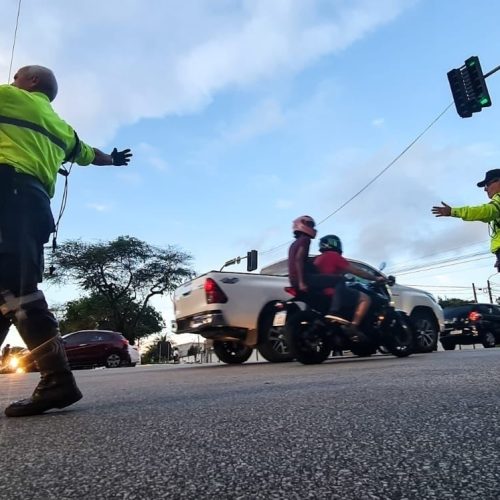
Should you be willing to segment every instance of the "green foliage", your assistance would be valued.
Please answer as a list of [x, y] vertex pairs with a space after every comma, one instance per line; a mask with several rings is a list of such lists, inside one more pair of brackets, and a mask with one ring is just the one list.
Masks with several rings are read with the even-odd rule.
[[172, 292], [183, 282], [192, 277], [193, 273], [190, 267], [191, 256], [173, 247], [161, 249], [129, 236], [122, 236], [110, 242], [86, 243], [79, 240], [71, 240], [59, 245], [55, 253], [50, 256], [49, 266], [55, 266], [55, 274], [46, 275], [46, 279], [57, 284], [75, 283], [89, 295], [66, 305], [64, 317], [65, 327], [83, 325], [109, 324], [111, 329], [122, 332], [130, 341], [158, 331], [158, 325], [163, 324], [159, 315], [148, 303], [153, 296]]
[[458, 298], [451, 298], [443, 297], [445, 298], [438, 297], [438, 301], [439, 305], [443, 308], [448, 307], [452, 307], [469, 304], [474, 303], [474, 301], [472, 300], [465, 300]]

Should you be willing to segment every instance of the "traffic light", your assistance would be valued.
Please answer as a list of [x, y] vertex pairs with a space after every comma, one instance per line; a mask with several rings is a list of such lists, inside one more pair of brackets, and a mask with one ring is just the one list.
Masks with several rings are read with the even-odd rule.
[[463, 77], [460, 69], [453, 69], [447, 73], [448, 78], [452, 93], [457, 112], [461, 118], [472, 117], [472, 112], [470, 109], [470, 105], [467, 97], [467, 93]]
[[466, 60], [464, 66], [458, 69], [451, 70], [447, 74], [455, 105], [458, 113], [462, 118], [471, 117], [473, 113], [480, 112], [482, 108], [491, 106], [491, 101], [479, 60], [478, 56], [472, 56]]
[[483, 107], [487, 107], [491, 106], [491, 101], [479, 59], [477, 56], [472, 56], [464, 62], [469, 76], [473, 94], [476, 102], [480, 107], [479, 112]]
[[257, 250], [252, 250], [248, 252], [247, 253], [247, 271], [250, 272], [255, 270], [258, 266], [258, 254]]

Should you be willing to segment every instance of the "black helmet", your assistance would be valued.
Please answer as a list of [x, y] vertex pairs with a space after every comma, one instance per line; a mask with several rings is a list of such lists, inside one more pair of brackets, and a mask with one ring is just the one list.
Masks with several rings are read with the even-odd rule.
[[319, 248], [320, 252], [329, 251], [335, 251], [342, 254], [342, 243], [339, 237], [335, 235], [327, 235], [322, 237], [319, 241]]

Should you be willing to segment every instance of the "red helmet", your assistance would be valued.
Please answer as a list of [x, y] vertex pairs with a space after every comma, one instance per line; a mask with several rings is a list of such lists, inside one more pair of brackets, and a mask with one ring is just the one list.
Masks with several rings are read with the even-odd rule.
[[298, 231], [304, 233], [312, 238], [316, 237], [317, 232], [315, 228], [315, 222], [313, 218], [307, 215], [299, 217], [293, 221], [293, 225], [292, 228], [294, 232]]

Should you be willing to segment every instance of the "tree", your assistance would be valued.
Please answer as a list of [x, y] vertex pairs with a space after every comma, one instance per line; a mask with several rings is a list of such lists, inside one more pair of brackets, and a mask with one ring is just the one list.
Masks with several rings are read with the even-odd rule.
[[122, 236], [112, 241], [92, 244], [76, 240], [71, 240], [59, 245], [56, 251], [49, 258], [50, 267], [55, 267], [55, 273], [45, 276], [48, 280], [60, 285], [72, 280], [89, 295], [79, 308], [80, 312], [93, 305], [92, 313], [102, 312], [95, 302], [102, 299], [104, 308], [107, 312], [107, 319], [114, 329], [123, 333], [131, 340], [139, 337], [134, 332], [140, 331], [140, 322], [150, 309], [148, 303], [153, 296], [173, 292], [178, 285], [192, 277], [193, 273], [190, 267], [191, 255], [172, 247], [161, 249], [129, 236]]
[[438, 297], [438, 301], [439, 305], [443, 308], [448, 307], [452, 307], [469, 304], [474, 303], [476, 303], [472, 300], [465, 300], [458, 298], [449, 298], [445, 297], [445, 298]]
[[113, 310], [105, 299], [100, 294], [91, 294], [90, 296], [81, 298], [68, 302], [60, 312], [60, 327], [62, 333], [85, 329], [108, 329], [121, 332], [132, 344], [137, 339], [159, 332], [165, 327], [164, 322], [160, 313], [150, 305], [146, 306], [140, 315], [141, 306], [136, 302], [127, 301], [127, 305], [119, 304], [121, 311], [121, 324], [117, 325], [114, 321], [115, 315]]

